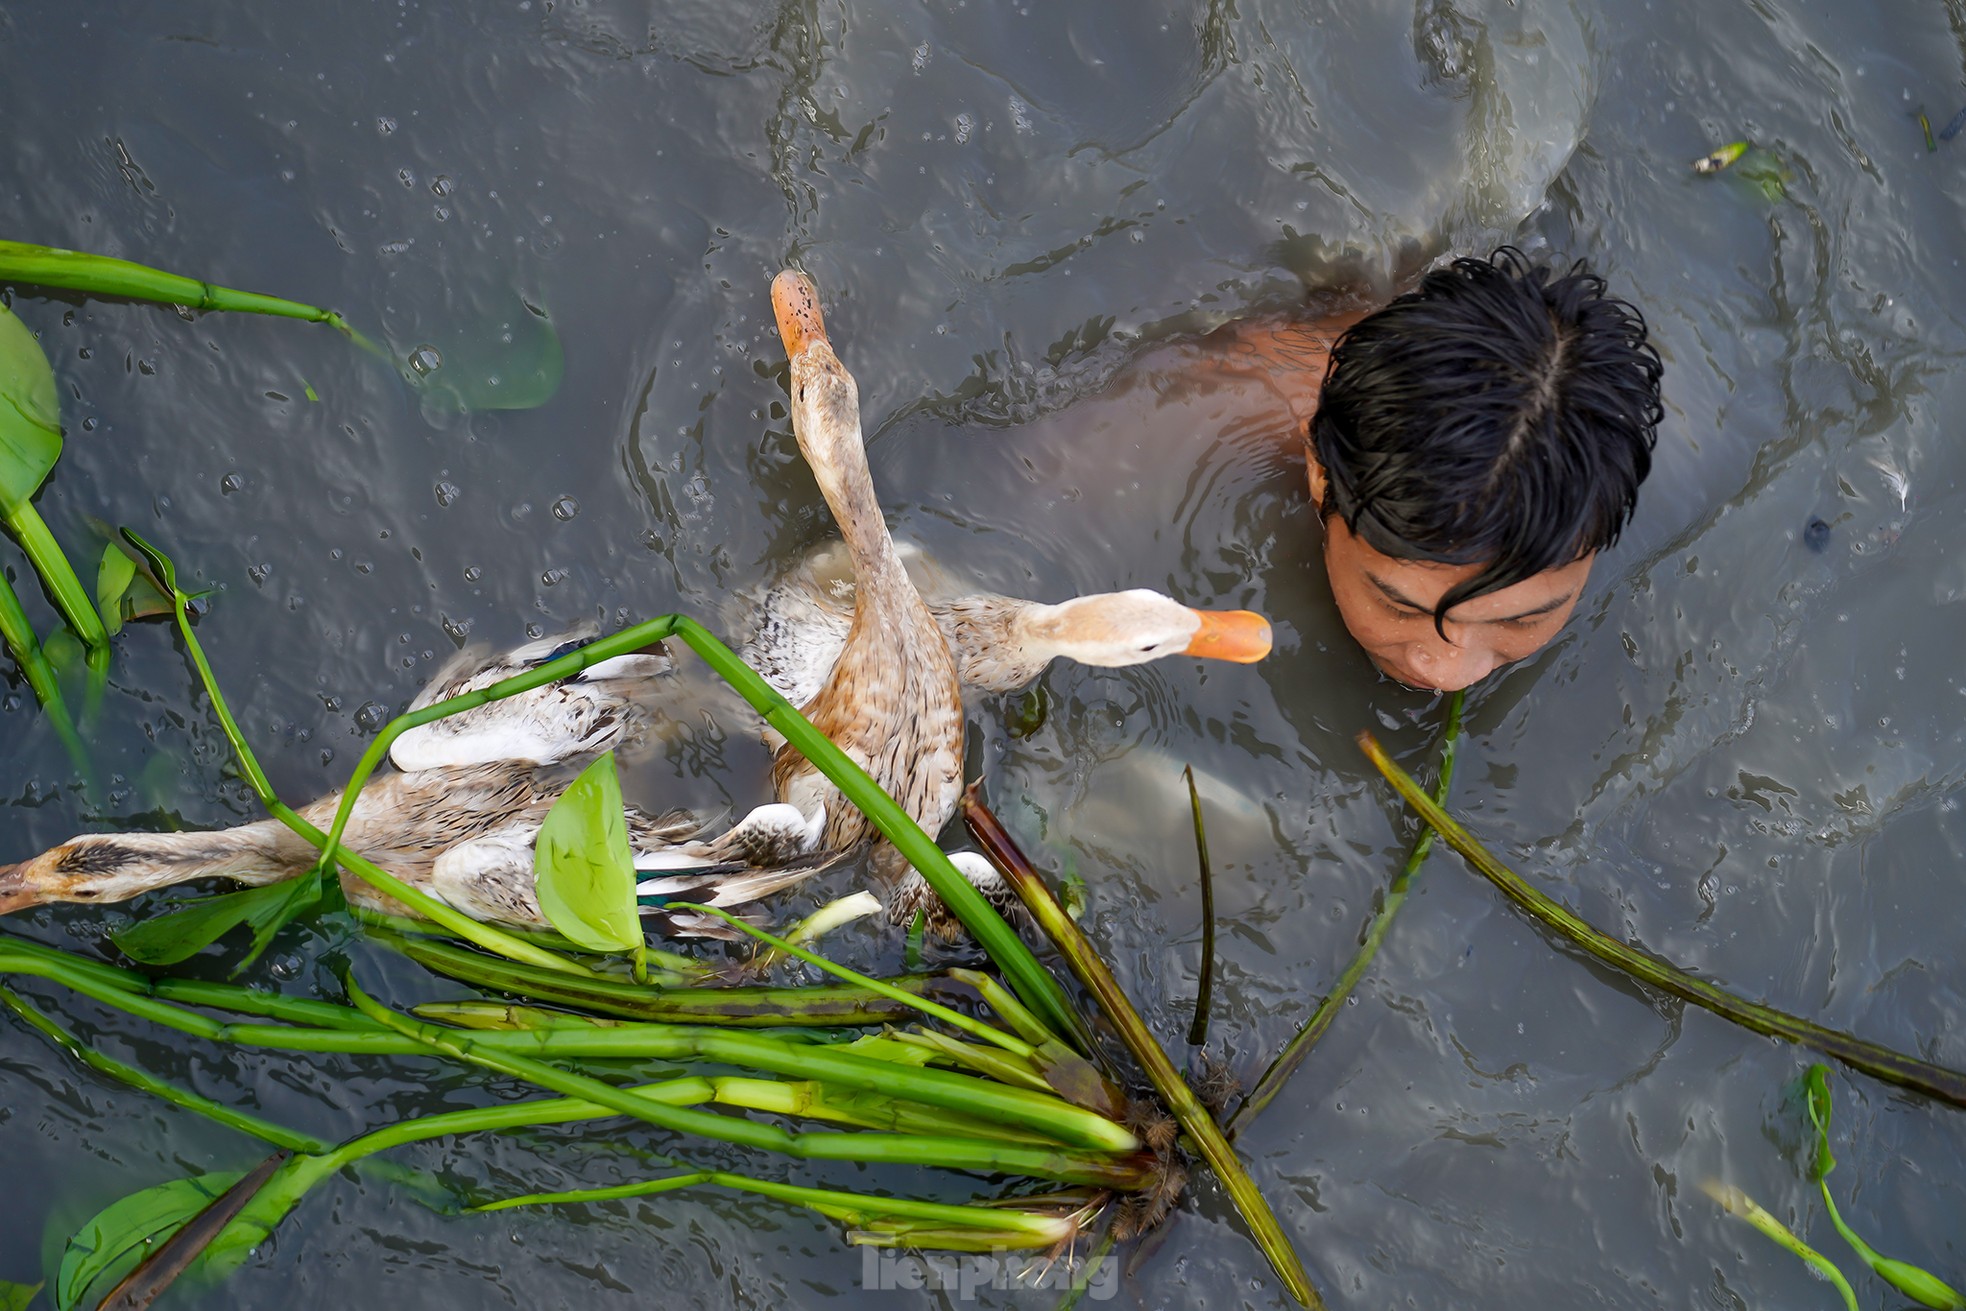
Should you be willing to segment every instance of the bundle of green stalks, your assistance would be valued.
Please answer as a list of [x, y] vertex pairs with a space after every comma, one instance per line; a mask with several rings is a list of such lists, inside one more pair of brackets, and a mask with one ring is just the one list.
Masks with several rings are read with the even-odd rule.
[[[209, 1280], [238, 1265], [321, 1181], [390, 1149], [426, 1139], [596, 1121], [595, 1141], [618, 1148], [621, 1120], [641, 1121], [670, 1135], [653, 1146], [671, 1168], [616, 1187], [468, 1199], [473, 1210], [572, 1204], [706, 1186], [740, 1189], [810, 1208], [845, 1225], [849, 1242], [959, 1251], [1067, 1252], [1092, 1228], [1133, 1229], [1162, 1215], [1183, 1186], [1178, 1134], [1216, 1170], [1294, 1298], [1320, 1304], [1289, 1243], [1222, 1136], [1092, 952], [1029, 870], [1008, 870], [1111, 1025], [1133, 1049], [1151, 1090], [1122, 1091], [1059, 980], [894, 802], [714, 637], [681, 615], [637, 625], [492, 688], [402, 717], [385, 728], [353, 773], [348, 805], [399, 732], [671, 637], [685, 642], [840, 786], [924, 874], [988, 953], [995, 970], [871, 979], [733, 919], [773, 950], [835, 976], [821, 987], [715, 986], [702, 962], [635, 943], [609, 954], [547, 934], [516, 934], [468, 919], [338, 845], [341, 823], [321, 834], [275, 797], [216, 685], [168, 557], [126, 533], [174, 604], [180, 632], [245, 775], [268, 810], [322, 850], [322, 868], [256, 910], [257, 951], [285, 920], [333, 902], [320, 876], [338, 866], [406, 903], [421, 919], [367, 920], [366, 933], [433, 971], [475, 989], [469, 997], [403, 1006], [376, 999], [350, 971], [338, 1000], [286, 997], [235, 984], [147, 975], [0, 934], [0, 973], [49, 981], [123, 1014], [213, 1044], [477, 1066], [537, 1095], [386, 1124], [337, 1145], [263, 1119], [123, 1064], [79, 1042], [33, 1005], [0, 987], [0, 1002], [87, 1066], [279, 1148], [259, 1169], [172, 1181], [109, 1206], [71, 1241], [55, 1283], [63, 1311], [150, 1251], [114, 1296], [130, 1306], [187, 1270]], [[902, 1165], [996, 1177], [1006, 1196], [947, 1202], [960, 1183], [922, 1181], [935, 1200], [784, 1183], [772, 1159]], [[760, 1152], [753, 1167], [698, 1169], [686, 1160], [694, 1141]], [[428, 1195], [430, 1183], [396, 1166], [391, 1176]], [[641, 1173], [647, 1144], [625, 1157], [623, 1171]]]

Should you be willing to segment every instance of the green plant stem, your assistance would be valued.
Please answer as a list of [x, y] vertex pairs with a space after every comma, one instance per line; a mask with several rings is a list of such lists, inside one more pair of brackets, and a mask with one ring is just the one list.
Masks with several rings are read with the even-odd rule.
[[1182, 1128], [1226, 1188], [1257, 1242], [1292, 1296], [1303, 1306], [1322, 1308], [1322, 1302], [1281, 1226], [1218, 1126], [1173, 1065], [1108, 968], [995, 817], [980, 800], [976, 784], [964, 795], [963, 810], [971, 833], [998, 866], [1078, 978], [1095, 999]]
[[186, 1090], [107, 1056], [86, 1045], [8, 989], [0, 987], [0, 1003], [81, 1064], [171, 1104], [206, 1117], [228, 1127], [290, 1151], [326, 1151], [327, 1143]]
[[107, 650], [108, 637], [88, 591], [78, 579], [59, 545], [31, 502], [23, 501], [8, 516], [8, 525], [22, 546], [67, 623], [91, 654]]
[[339, 314], [313, 306], [257, 293], [239, 291], [111, 257], [27, 243], [0, 241], [0, 281], [13, 281], [182, 306], [194, 309], [253, 313], [328, 324], [348, 337], [353, 344], [380, 357], [386, 353], [350, 326]]
[[1726, 1212], [1737, 1216], [1768, 1238], [1792, 1252], [1821, 1277], [1837, 1289], [1848, 1311], [1858, 1311], [1858, 1302], [1851, 1286], [1835, 1264], [1801, 1240], [1744, 1192], [1736, 1187], [1711, 1181], [1702, 1185], [1704, 1189]]
[[1037, 1052], [1033, 1045], [973, 1017], [830, 961], [787, 940], [775, 936], [721, 909], [695, 903], [671, 903], [679, 908], [698, 911], [721, 919], [776, 950], [790, 955], [848, 983], [918, 1011], [1028, 1061]]
[[[794, 1132], [733, 1117], [661, 1105], [634, 1093], [487, 1045], [485, 1038], [526, 1035], [470, 1034], [417, 1022], [388, 1010], [372, 1000], [351, 980], [348, 985], [353, 1002], [378, 1022], [439, 1052], [665, 1128], [801, 1158], [942, 1165], [947, 1168], [1013, 1173], [1103, 1187], [1137, 1188], [1144, 1180], [1145, 1163], [1134, 1157], [1118, 1158], [996, 1144], [963, 1139], [876, 1133]], [[898, 1095], [910, 1095], [905, 1076], [939, 1074], [888, 1066], [884, 1089]], [[819, 1051], [803, 1048], [807, 1071], [831, 1079], [836, 1075], [819, 1069]], [[1000, 1107], [1019, 1090], [998, 1089], [994, 1098], [980, 1099], [983, 1104]], [[1063, 1126], [1063, 1116], [1050, 1120], [1053, 1127]]]
[[[862, 1092], [881, 1093], [1033, 1131], [1064, 1144], [1097, 1152], [1128, 1153], [1138, 1150], [1139, 1140], [1127, 1128], [1045, 1092], [1009, 1087], [950, 1071], [913, 1068], [809, 1042], [796, 1042], [750, 1032], [685, 1025], [632, 1024], [505, 1031], [461, 1031], [419, 1023], [380, 1008], [351, 985], [351, 998], [375, 1026], [366, 1030], [223, 1022], [171, 1002], [112, 985], [56, 961], [0, 948], [0, 972], [46, 978], [129, 1014], [208, 1041], [289, 1050], [387, 1056], [431, 1055], [435, 1050], [512, 1074], [505, 1061], [544, 1070], [540, 1059], [698, 1060], [829, 1082]], [[541, 1085], [582, 1097], [586, 1092], [543, 1081]]]
[[[699, 988], [672, 986], [649, 988], [612, 978], [572, 979], [561, 973], [512, 963], [443, 943], [401, 939], [385, 934], [381, 939], [429, 969], [473, 985], [622, 1018], [673, 1023], [713, 1023], [743, 1027], [862, 1025], [898, 1022], [912, 1015], [912, 1007], [857, 987], [766, 988], [762, 987]], [[885, 981], [890, 987], [916, 995], [936, 986], [937, 975], [916, 975]]]
[[527, 1205], [583, 1203], [654, 1195], [701, 1184], [712, 1184], [793, 1202], [845, 1223], [863, 1224], [874, 1218], [899, 1219], [1020, 1237], [1025, 1241], [1004, 1243], [1005, 1247], [1047, 1248], [1070, 1236], [1074, 1226], [1070, 1218], [1036, 1214], [1009, 1208], [932, 1203], [900, 1198], [888, 1198], [760, 1180], [720, 1171], [696, 1171], [679, 1176], [613, 1187], [534, 1194], [487, 1203], [472, 1210], [487, 1212]]
[[[399, 915], [351, 904], [348, 909], [351, 916], [366, 926], [384, 930], [399, 937], [459, 940], [461, 935], [439, 924], [418, 917]], [[647, 953], [649, 964], [677, 977], [694, 981], [706, 978], [713, 973], [703, 960], [688, 955], [651, 948]], [[579, 955], [586, 949], [550, 929], [508, 926], [503, 930], [508, 934], [561, 953]]]
[[0, 637], [22, 670], [74, 766], [88, 779], [93, 774], [92, 766], [61, 694], [58, 679], [43, 651], [21, 604], [4, 574], [0, 574]]
[[1597, 931], [1573, 913], [1536, 890], [1496, 858], [1432, 800], [1384, 752], [1370, 733], [1362, 733], [1358, 740], [1366, 755], [1421, 818], [1520, 909], [1595, 959], [1640, 982], [1694, 1004], [1751, 1031], [1811, 1048], [1881, 1080], [1966, 1108], [1966, 1075], [1739, 997], [1654, 956]]
[[[1354, 956], [1330, 991], [1267, 1069], [1228, 1122], [1225, 1132], [1232, 1141], [1270, 1104], [1335, 1019], [1373, 961], [1409, 891], [1411, 881], [1430, 852], [1436, 832], [1424, 825], [1412, 846], [1404, 866], [1390, 884]], [[1453, 777], [1465, 692], [1458, 690], [1450, 694], [1441, 740], [1439, 774], [1433, 796], [1436, 804], [1444, 804]]]

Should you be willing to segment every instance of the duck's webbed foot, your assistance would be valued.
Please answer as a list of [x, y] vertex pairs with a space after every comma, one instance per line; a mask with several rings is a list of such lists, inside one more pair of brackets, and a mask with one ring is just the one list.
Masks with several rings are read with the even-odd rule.
[[[906, 927], [920, 914], [929, 933], [944, 941], [959, 941], [967, 935], [966, 928], [929, 884], [893, 847], [883, 843], [872, 856], [875, 874], [887, 891], [885, 899], [891, 922]], [[1002, 914], [1008, 915], [1021, 904], [1013, 888], [983, 855], [973, 852], [950, 853], [950, 859], [960, 873]]]

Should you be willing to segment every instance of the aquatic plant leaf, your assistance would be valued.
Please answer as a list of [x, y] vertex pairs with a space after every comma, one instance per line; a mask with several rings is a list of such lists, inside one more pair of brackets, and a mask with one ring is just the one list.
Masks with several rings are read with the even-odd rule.
[[141, 964], [162, 966], [181, 962], [242, 924], [250, 924], [256, 932], [254, 946], [239, 968], [255, 959], [278, 928], [319, 901], [319, 879], [299, 878], [200, 898], [166, 914], [151, 916], [110, 934], [120, 952]]
[[536, 893], [542, 910], [557, 932], [588, 950], [627, 951], [643, 943], [636, 898], [634, 862], [626, 834], [624, 807], [614, 755], [610, 750], [588, 766], [553, 806], [542, 825], [535, 846]]
[[28, 501], [57, 462], [62, 448], [54, 375], [45, 354], [30, 330], [11, 311], [0, 305], [0, 511], [10, 514]]
[[71, 1311], [80, 1303], [87, 1290], [113, 1267], [154, 1239], [163, 1238], [190, 1220], [245, 1175], [240, 1171], [221, 1171], [168, 1181], [129, 1195], [108, 1206], [80, 1228], [67, 1243], [56, 1278], [55, 1299], [58, 1311]]
[[1904, 1294], [1923, 1306], [1939, 1311], [1959, 1311], [1966, 1306], [1966, 1297], [1944, 1281], [1917, 1266], [1872, 1254], [1872, 1258], [1867, 1258], [1873, 1272]]
[[1826, 1177], [1836, 1166], [1827, 1140], [1832, 1108], [1825, 1064], [1813, 1063], [1807, 1071], [1803, 1085], [1807, 1111], [1817, 1138], [1810, 1165], [1810, 1177], [1819, 1185], [1832, 1225], [1876, 1275], [1924, 1306], [1944, 1311], [1966, 1311], [1966, 1297], [1921, 1267], [1880, 1255], [1844, 1222], [1827, 1187]]
[[1737, 1216], [1766, 1237], [1788, 1250], [1804, 1262], [1820, 1278], [1828, 1282], [1837, 1289], [1848, 1311], [1858, 1311], [1858, 1302], [1847, 1280], [1833, 1263], [1802, 1240], [1739, 1188], [1713, 1180], [1702, 1183], [1703, 1190], [1730, 1215]]
[[1811, 1182], [1821, 1182], [1834, 1168], [1836, 1163], [1828, 1143], [1828, 1132], [1832, 1111], [1831, 1098], [1827, 1083], [1827, 1067], [1820, 1063], [1813, 1063], [1805, 1075], [1803, 1086], [1806, 1108], [1816, 1136], [1816, 1143], [1809, 1170]]
[[107, 632], [113, 635], [119, 630], [122, 623], [121, 604], [136, 575], [136, 563], [112, 542], [105, 547], [99, 564], [96, 591], [97, 608]]
[[395, 351], [403, 378], [439, 407], [465, 412], [533, 409], [555, 396], [564, 374], [564, 347], [548, 314], [529, 302], [516, 296], [501, 312], [484, 320], [473, 335], [444, 334], [441, 345], [417, 344]]
[[0, 1311], [25, 1311], [45, 1284], [40, 1282], [30, 1285], [7, 1281], [0, 1281]]

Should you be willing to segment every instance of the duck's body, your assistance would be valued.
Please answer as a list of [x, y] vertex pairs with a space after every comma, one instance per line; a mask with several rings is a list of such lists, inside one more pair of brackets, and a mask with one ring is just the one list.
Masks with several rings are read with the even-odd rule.
[[[380, 774], [364, 788], [352, 812], [343, 843], [403, 880], [479, 920], [522, 927], [548, 927], [534, 892], [533, 842], [546, 814], [576, 773], [571, 766], [519, 767], [503, 762]], [[304, 873], [318, 858], [317, 850], [277, 820], [267, 820], [218, 831], [82, 835], [18, 865], [0, 867], [0, 915], [50, 902], [110, 903], [199, 878], [222, 877], [257, 886]], [[829, 861], [818, 849], [819, 816], [808, 822], [782, 805], [761, 807], [725, 833], [708, 838], [694, 818], [681, 812], [657, 817], [629, 807], [626, 826], [638, 868], [656, 873], [642, 890], [724, 906], [745, 904], [803, 879]], [[351, 903], [402, 914], [406, 908], [352, 875], [342, 876]], [[325, 831], [342, 799], [337, 792], [300, 810], [301, 817]], [[670, 932], [694, 933], [708, 926], [672, 916], [663, 924]]]
[[[598, 753], [612, 746], [649, 716], [648, 701], [671, 671], [671, 660], [659, 647], [603, 661], [567, 679], [407, 730], [390, 745], [390, 761], [403, 771], [507, 761], [541, 765]], [[446, 663], [411, 703], [410, 711], [421, 710], [440, 701], [488, 687], [564, 655], [598, 635], [598, 627], [590, 625], [491, 657], [483, 647], [465, 647]]]

